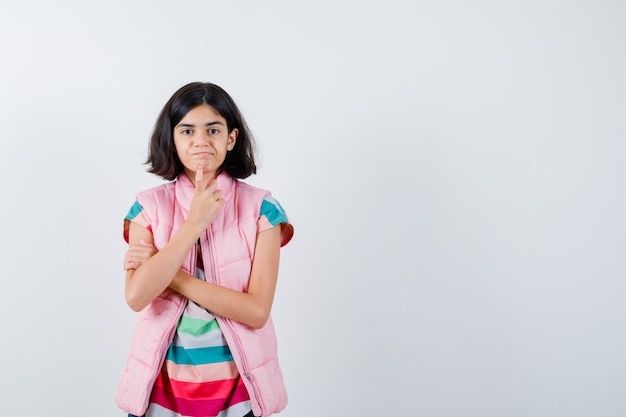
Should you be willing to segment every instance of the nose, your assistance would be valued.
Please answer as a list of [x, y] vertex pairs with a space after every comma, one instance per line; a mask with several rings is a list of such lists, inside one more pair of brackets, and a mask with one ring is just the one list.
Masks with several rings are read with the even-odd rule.
[[194, 143], [197, 145], [201, 145], [208, 144], [209, 142], [209, 137], [208, 133], [204, 131], [201, 131], [194, 135]]

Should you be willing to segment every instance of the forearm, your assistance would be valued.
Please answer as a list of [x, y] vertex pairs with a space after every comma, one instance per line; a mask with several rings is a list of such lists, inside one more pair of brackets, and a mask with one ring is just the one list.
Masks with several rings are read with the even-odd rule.
[[202, 232], [186, 222], [173, 237], [167, 245], [136, 269], [127, 271], [126, 298], [129, 305], [134, 311], [140, 311], [167, 288], [178, 271], [184, 260], [191, 250]]
[[183, 271], [178, 271], [169, 286], [170, 288], [186, 297], [215, 314], [247, 325], [254, 328], [260, 328], [264, 326], [269, 316], [271, 308], [272, 300], [268, 300], [264, 297], [253, 294], [233, 290], [203, 281]]

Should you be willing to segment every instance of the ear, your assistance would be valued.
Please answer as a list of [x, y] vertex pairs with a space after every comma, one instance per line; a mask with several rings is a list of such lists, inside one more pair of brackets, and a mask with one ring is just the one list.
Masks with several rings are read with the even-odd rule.
[[234, 148], [238, 135], [238, 129], [236, 128], [234, 128], [229, 134], [227, 145], [227, 150], [230, 151]]

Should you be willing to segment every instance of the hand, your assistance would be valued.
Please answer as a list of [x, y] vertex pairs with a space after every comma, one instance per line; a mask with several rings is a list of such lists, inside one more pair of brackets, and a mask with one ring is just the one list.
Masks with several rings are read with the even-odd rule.
[[156, 248], [150, 243], [141, 240], [139, 244], [133, 244], [129, 245], [129, 249], [124, 256], [123, 269], [126, 271], [130, 269], [136, 269], [140, 266], [157, 252]]
[[217, 189], [217, 179], [204, 180], [203, 175], [203, 165], [198, 165], [195, 177], [195, 192], [191, 204], [189, 215], [187, 221], [190, 222], [201, 231], [205, 230], [212, 222], [223, 205], [225, 201], [221, 196], [221, 191]]

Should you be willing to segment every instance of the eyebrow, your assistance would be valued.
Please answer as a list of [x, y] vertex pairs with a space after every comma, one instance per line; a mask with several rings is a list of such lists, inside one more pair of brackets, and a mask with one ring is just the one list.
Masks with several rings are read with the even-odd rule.
[[[218, 121], [213, 121], [205, 124], [204, 126], [207, 127], [215, 125], [220, 125], [224, 126], [224, 124], [222, 122]], [[195, 128], [196, 126], [197, 125], [186, 123], [181, 123], [176, 126], [177, 127], [191, 127]]]

